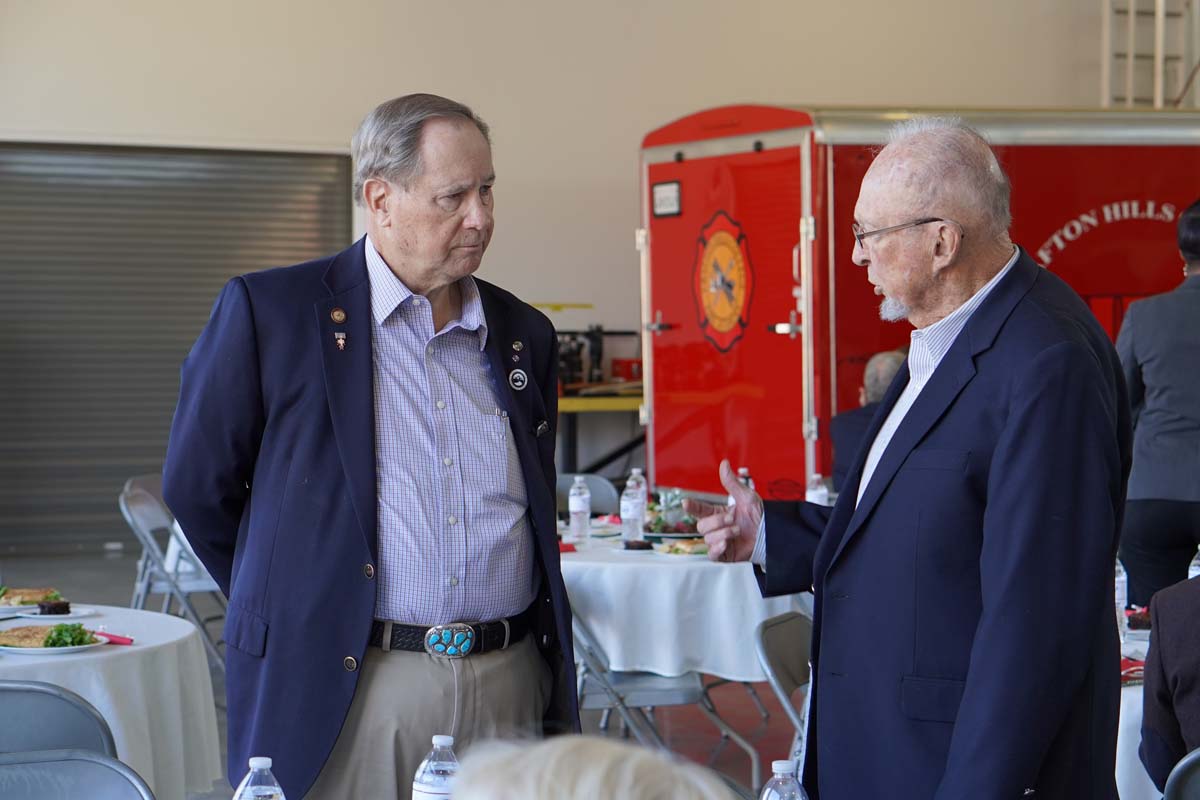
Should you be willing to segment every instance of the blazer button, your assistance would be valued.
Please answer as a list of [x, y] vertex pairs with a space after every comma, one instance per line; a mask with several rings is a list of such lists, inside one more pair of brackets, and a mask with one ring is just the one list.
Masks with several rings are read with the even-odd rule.
[[357, 660], [351, 656], [347, 656], [344, 660], [344, 666], [346, 670], [352, 672], [357, 670], [358, 664]]
[[367, 579], [373, 579], [375, 572], [374, 568], [372, 564], [369, 563], [364, 566], [363, 571]]

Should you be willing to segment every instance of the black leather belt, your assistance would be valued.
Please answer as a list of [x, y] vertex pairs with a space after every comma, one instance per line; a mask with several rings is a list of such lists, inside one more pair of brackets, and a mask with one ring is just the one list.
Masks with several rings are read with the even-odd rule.
[[[369, 642], [370, 646], [381, 647], [385, 650], [400, 650], [414, 652], [424, 652], [437, 657], [456, 658], [503, 649], [521, 640], [529, 631], [531, 614], [528, 610], [520, 615], [492, 622], [476, 623], [453, 622], [442, 625], [424, 626], [378, 621], [373, 622]], [[384, 645], [385, 640], [389, 640], [388, 645]]]

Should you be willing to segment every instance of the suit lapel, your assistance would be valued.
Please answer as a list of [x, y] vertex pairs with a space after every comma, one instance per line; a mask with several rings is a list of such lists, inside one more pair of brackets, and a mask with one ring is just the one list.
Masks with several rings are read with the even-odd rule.
[[[489, 285], [476, 278], [488, 328], [488, 333], [485, 348], [498, 401], [508, 414], [525, 481], [528, 500], [531, 509], [554, 507], [555, 499], [549, 496], [545, 478], [537, 452], [534, 428], [534, 416], [541, 404], [541, 388], [535, 383], [532, 352], [540, 343], [530, 341], [519, 331], [512, 330]], [[518, 370], [524, 376], [524, 384], [513, 376]], [[520, 342], [520, 349], [514, 349], [513, 344]]]
[[[363, 240], [346, 250], [329, 267], [324, 280], [332, 295], [314, 304], [325, 377], [327, 397], [338, 449], [349, 486], [350, 497], [373, 561], [379, 560], [376, 530], [377, 502], [375, 447], [372, 348], [372, 314]], [[344, 315], [343, 322], [334, 321]], [[339, 338], [344, 347], [338, 348]]]
[[[971, 316], [895, 432], [873, 473], [861, 501], [854, 510], [830, 560], [830, 567], [837, 560], [878, 503], [898, 470], [911, 452], [942, 417], [976, 373], [975, 356], [990, 348], [1004, 322], [1035, 281], [1041, 269], [1022, 249], [1012, 270], [993, 289]], [[869, 436], [872, 443], [899, 396], [900, 380], [895, 380], [882, 413], [878, 415]], [[847, 490], [857, 492], [866, 456], [865, 452], [848, 480]], [[908, 375], [906, 364], [902, 374]]]

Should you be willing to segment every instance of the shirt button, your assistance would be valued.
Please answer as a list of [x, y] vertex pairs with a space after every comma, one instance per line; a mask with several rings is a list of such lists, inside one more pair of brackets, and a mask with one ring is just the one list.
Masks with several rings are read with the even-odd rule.
[[447, 580], [448, 585], [453, 586], [458, 586], [458, 580], [456, 577], [452, 577]]
[[443, 464], [446, 466], [451, 466], [453, 463], [453, 459], [449, 457], [447, 457], [443, 459]]
[[454, 515], [450, 515], [447, 520], [450, 525], [452, 525], [456, 524], [457, 520], [456, 516]]
[[372, 564], [369, 563], [364, 566], [363, 571], [366, 578], [370, 579], [374, 578], [375, 570]]
[[356, 671], [358, 667], [358, 662], [353, 656], [346, 656], [343, 662], [345, 670], [352, 672]]
[[447, 406], [446, 405], [444, 401], [440, 400], [436, 402], [436, 407], [439, 409], [443, 409]]

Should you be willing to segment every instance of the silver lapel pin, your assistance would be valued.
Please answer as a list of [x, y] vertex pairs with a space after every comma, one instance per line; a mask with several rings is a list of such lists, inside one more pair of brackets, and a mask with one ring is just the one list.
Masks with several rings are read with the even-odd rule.
[[335, 343], [339, 351], [344, 351], [347, 343], [347, 336], [345, 332], [335, 332], [334, 335]]

